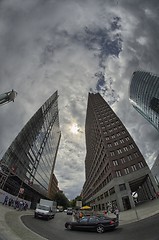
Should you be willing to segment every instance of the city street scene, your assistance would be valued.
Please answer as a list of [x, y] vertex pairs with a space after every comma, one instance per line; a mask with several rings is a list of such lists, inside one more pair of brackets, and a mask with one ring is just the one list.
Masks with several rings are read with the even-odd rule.
[[81, 1], [77, 0], [57, 1], [31, 0], [27, 1], [17, 0], [6, 0], [0, 2], [0, 77], [1, 81], [0, 104], [0, 213], [0, 240], [68, 240], [72, 239], [81, 240], [105, 239], [114, 240], [154, 240], [158, 239], [159, 233], [158, 223], [159, 219], [159, 72], [158, 67], [159, 45], [157, 40], [159, 35], [159, 4], [157, 0], [131, 0], [93, 0]]

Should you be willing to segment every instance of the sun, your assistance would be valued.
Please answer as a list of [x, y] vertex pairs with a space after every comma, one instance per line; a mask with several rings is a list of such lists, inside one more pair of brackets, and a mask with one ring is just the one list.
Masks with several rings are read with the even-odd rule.
[[77, 124], [75, 123], [74, 122], [70, 128], [70, 131], [74, 134], [78, 134], [79, 130], [79, 128]]

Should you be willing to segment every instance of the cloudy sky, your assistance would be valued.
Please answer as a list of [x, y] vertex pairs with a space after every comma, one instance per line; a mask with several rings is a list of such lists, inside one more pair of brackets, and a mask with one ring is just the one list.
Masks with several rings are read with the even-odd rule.
[[135, 141], [150, 167], [151, 167], [158, 153], [159, 135], [157, 131], [133, 109], [129, 101], [129, 84], [133, 72], [139, 68], [159, 74], [158, 64], [159, 60], [159, 4], [157, 0], [53, 0], [0, 0], [0, 92], [4, 93], [13, 89], [17, 91], [18, 95], [14, 103], [10, 103], [0, 107], [0, 157], [2, 157], [6, 150], [25, 124], [46, 100], [51, 95], [57, 90], [59, 94], [60, 124], [62, 135], [55, 171], [60, 187], [70, 200], [80, 194], [85, 178], [84, 162], [85, 158], [85, 120], [88, 95], [88, 91], [99, 92], [110, 105], [123, 122]]

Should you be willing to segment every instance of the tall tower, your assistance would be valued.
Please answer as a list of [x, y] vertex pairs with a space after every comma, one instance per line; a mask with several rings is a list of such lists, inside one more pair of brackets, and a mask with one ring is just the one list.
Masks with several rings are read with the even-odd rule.
[[15, 139], [7, 150], [2, 159], [1, 164], [2, 171], [7, 175], [7, 179], [4, 183], [3, 189], [14, 195], [18, 195], [19, 188], [22, 187], [24, 188], [24, 195], [25, 199], [29, 200], [34, 201], [33, 198], [36, 199], [40, 198], [42, 196], [50, 198], [54, 195], [53, 190], [58, 188], [56, 187], [51, 187], [53, 184], [55, 177], [53, 174], [55, 165], [57, 152], [60, 140], [61, 135], [59, 125], [58, 102], [58, 92], [56, 91], [37, 111], [33, 116], [26, 124]]
[[100, 95], [99, 93], [95, 94], [89, 93], [88, 99], [86, 119], [85, 127], [86, 147], [85, 170], [86, 180], [83, 187], [83, 197], [85, 202], [92, 205], [97, 210], [102, 210], [107, 209], [108, 206], [117, 206], [121, 211], [132, 208], [135, 206], [132, 194], [134, 192], [138, 192], [138, 199], [141, 200], [152, 199], [150, 198], [155, 197], [158, 190], [157, 186], [148, 166], [137, 146], [123, 124], [111, 108]]
[[153, 74], [148, 72], [141, 71], [137, 71], [133, 73], [130, 85], [130, 101], [135, 109], [146, 119], [159, 131], [159, 76]]

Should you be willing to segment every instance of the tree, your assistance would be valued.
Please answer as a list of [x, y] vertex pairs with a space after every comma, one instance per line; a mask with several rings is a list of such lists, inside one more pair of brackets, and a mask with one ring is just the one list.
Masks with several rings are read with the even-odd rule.
[[71, 207], [76, 208], [76, 202], [78, 201], [82, 201], [82, 197], [81, 196], [77, 196], [76, 198], [70, 201]]
[[57, 202], [57, 206], [63, 206], [64, 210], [65, 209], [70, 206], [70, 202], [64, 194], [65, 193], [59, 192], [58, 191], [55, 195], [55, 201]]

